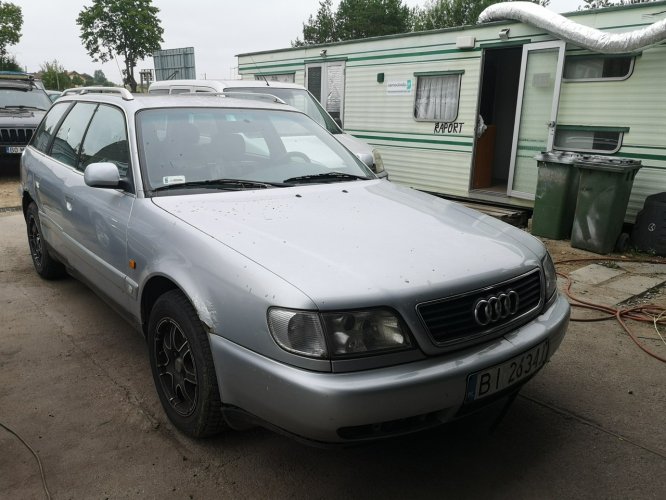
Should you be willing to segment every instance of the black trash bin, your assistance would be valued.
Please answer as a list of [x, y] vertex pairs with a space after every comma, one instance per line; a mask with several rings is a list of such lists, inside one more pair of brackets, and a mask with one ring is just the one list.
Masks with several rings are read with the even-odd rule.
[[571, 246], [602, 254], [610, 253], [615, 247], [622, 230], [625, 215], [635, 176], [641, 167], [641, 162], [618, 157], [597, 155], [583, 155], [574, 165], [580, 170], [579, 186], [571, 238]]
[[633, 245], [637, 250], [661, 256], [666, 256], [666, 191], [648, 196], [645, 201], [643, 209], [638, 213], [631, 237], [631, 241]]
[[573, 164], [581, 159], [581, 155], [577, 153], [561, 151], [543, 152], [535, 156], [538, 169], [538, 178], [532, 219], [531, 234], [552, 239], [569, 239], [571, 232], [575, 211], [579, 178], [579, 171]]

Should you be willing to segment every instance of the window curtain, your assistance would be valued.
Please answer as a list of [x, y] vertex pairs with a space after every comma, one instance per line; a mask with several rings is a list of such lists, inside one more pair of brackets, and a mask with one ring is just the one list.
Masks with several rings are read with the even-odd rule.
[[457, 116], [459, 99], [460, 81], [460, 74], [435, 76], [418, 77], [414, 114], [415, 118], [423, 120], [429, 120], [447, 122], [453, 121]]

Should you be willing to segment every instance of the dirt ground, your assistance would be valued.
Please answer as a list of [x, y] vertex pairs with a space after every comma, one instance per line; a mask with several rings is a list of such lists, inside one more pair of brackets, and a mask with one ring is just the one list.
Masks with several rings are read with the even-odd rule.
[[17, 166], [11, 165], [0, 165], [0, 209], [20, 206], [20, 198], [18, 193], [19, 183], [19, 170]]

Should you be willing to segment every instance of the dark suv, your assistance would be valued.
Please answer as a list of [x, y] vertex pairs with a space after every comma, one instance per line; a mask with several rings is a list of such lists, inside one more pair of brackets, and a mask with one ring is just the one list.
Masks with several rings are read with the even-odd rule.
[[51, 102], [43, 89], [39, 87], [31, 75], [17, 72], [0, 72], [0, 161], [3, 165], [9, 162], [17, 162], [45, 113], [50, 108]]

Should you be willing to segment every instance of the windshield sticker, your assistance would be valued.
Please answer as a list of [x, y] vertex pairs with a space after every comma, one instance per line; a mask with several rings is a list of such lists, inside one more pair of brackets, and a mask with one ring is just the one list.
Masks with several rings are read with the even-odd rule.
[[166, 185], [181, 184], [186, 182], [185, 176], [181, 175], [177, 175], [179, 176], [167, 176], [163, 177], [162, 181], [164, 185]]

